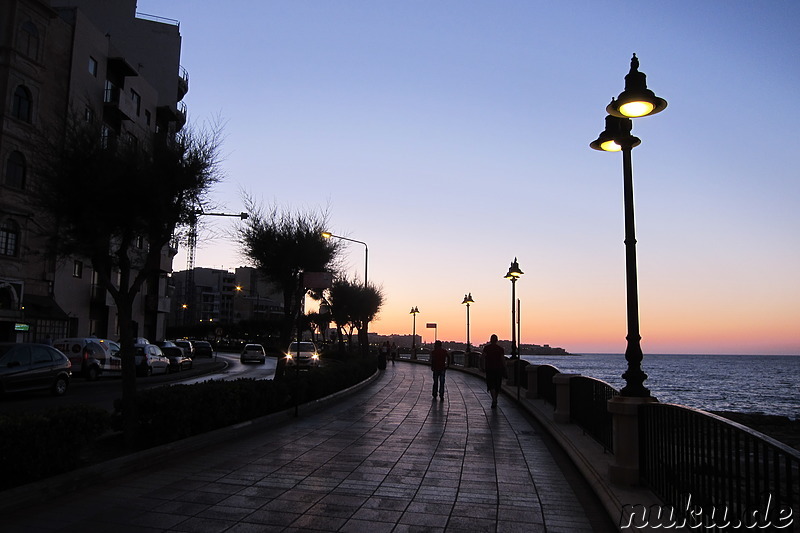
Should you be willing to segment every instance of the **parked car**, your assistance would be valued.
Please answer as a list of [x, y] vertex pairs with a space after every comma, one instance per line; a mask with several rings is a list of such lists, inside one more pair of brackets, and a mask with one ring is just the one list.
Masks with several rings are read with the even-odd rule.
[[119, 356], [120, 344], [114, 341], [92, 337], [83, 338], [64, 338], [54, 341], [53, 346], [67, 356], [72, 364], [73, 375], [77, 375], [90, 380], [96, 380], [102, 375], [121, 375], [122, 363]]
[[291, 343], [286, 352], [287, 366], [293, 366], [297, 365], [301, 368], [309, 368], [318, 366], [319, 360], [319, 354], [314, 343], [306, 341], [296, 342]]
[[246, 363], [252, 361], [258, 362], [263, 364], [266, 360], [266, 354], [264, 348], [261, 344], [246, 344], [241, 353], [240, 358], [240, 363]]
[[140, 375], [149, 376], [156, 373], [166, 374], [169, 370], [170, 362], [168, 358], [164, 356], [161, 350], [157, 345], [151, 344], [135, 344], [135, 363], [137, 371]]
[[191, 369], [193, 366], [193, 360], [190, 358], [185, 356], [183, 350], [176, 346], [162, 346], [161, 350], [164, 356], [168, 358], [169, 362], [169, 372], [176, 372], [187, 369]]
[[176, 340], [171, 341], [179, 347], [183, 349], [185, 356], [192, 358], [194, 357], [194, 349], [193, 344], [191, 341], [184, 339], [180, 339]]
[[192, 341], [194, 352], [194, 357], [207, 357], [211, 358], [214, 354], [213, 352], [213, 348], [210, 342], [200, 340]]
[[51, 390], [54, 395], [60, 396], [66, 393], [70, 383], [72, 365], [69, 359], [61, 352], [53, 347], [41, 344], [27, 343], [0, 343], [0, 393], [42, 389]]

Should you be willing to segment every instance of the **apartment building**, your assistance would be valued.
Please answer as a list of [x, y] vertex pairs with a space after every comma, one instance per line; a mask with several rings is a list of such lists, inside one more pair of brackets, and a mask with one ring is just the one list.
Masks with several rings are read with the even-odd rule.
[[266, 280], [256, 269], [249, 267], [239, 267], [233, 272], [227, 270], [197, 267], [192, 270], [193, 275], [189, 278], [188, 271], [175, 272], [171, 277], [173, 288], [172, 309], [169, 321], [169, 326], [188, 326], [206, 323], [215, 323], [226, 325], [257, 320], [259, 321], [279, 319], [283, 317], [283, 295], [274, 285]]
[[[113, 301], [99, 285], [97, 275], [86, 258], [57, 258], [47, 254], [45, 245], [47, 230], [36, 213], [32, 196], [36, 181], [35, 138], [44, 134], [57, 137], [69, 115], [102, 124], [103, 142], [127, 142], [145, 149], [154, 142], [161, 142], [182, 128], [187, 118], [183, 98], [188, 90], [188, 76], [180, 65], [181, 36], [178, 22], [136, 15], [136, 0], [3, 0], [0, 4], [0, 186], [0, 341], [43, 341], [61, 336], [84, 335], [118, 338], [117, 316]], [[167, 279], [176, 250], [166, 247], [162, 252], [161, 273], [148, 280], [133, 307], [136, 335], [162, 339], [170, 306]], [[87, 190], [87, 206], [91, 206], [91, 193]]]

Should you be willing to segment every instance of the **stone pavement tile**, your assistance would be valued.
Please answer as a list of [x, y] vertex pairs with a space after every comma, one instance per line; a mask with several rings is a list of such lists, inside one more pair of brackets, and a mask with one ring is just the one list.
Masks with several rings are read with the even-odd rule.
[[413, 526], [421, 526], [435, 528], [445, 528], [449, 517], [445, 514], [435, 514], [406, 511], [401, 517], [397, 524]]
[[303, 514], [262, 509], [252, 513], [244, 520], [249, 523], [259, 524], [263, 531], [272, 528], [283, 527], [288, 526], [300, 517]]
[[[545, 528], [544, 524], [499, 520], [496, 525], [496, 533], [543, 533], [550, 532], [550, 529]], [[580, 530], [576, 530], [571, 533], [579, 533]]]
[[170, 528], [169, 531], [192, 533], [222, 533], [237, 523], [236, 521], [222, 520], [210, 518], [198, 517], [193, 517], [187, 519], [180, 523]]
[[494, 533], [496, 529], [496, 521], [493, 519], [453, 516], [449, 521], [447, 525], [446, 531], [450, 532], [454, 531], [471, 532], [481, 532]]

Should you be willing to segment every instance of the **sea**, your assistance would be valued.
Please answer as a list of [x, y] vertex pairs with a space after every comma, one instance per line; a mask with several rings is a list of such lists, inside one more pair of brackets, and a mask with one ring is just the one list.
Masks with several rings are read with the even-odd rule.
[[[648, 377], [643, 384], [650, 390], [651, 395], [663, 403], [673, 403], [709, 411], [731, 411], [785, 416], [793, 420], [800, 419], [800, 356], [788, 355], [727, 355], [645, 354], [641, 364], [642, 369]], [[618, 390], [625, 386], [625, 380], [621, 377], [627, 368], [627, 363], [623, 354], [586, 354], [566, 356], [523, 355], [522, 358], [533, 364], [546, 364], [554, 366], [562, 373], [576, 373], [602, 380]]]

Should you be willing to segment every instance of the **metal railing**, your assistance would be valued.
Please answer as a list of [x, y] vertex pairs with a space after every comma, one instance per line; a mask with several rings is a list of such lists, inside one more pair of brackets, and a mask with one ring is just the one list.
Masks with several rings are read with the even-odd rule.
[[710, 413], [678, 405], [654, 403], [641, 405], [639, 413], [640, 453], [640, 473], [642, 481], [669, 505], [708, 527], [717, 526], [724, 520], [735, 526], [739, 522], [749, 528], [779, 527], [782, 516], [786, 525], [786, 514], [795, 519], [800, 515], [800, 452], [754, 430]]
[[613, 451], [613, 418], [607, 409], [607, 401], [620, 393], [607, 383], [598, 379], [585, 376], [576, 376], [570, 380], [570, 419], [577, 424], [589, 435], [603, 445], [605, 451]]
[[556, 405], [556, 390], [555, 385], [553, 382], [553, 377], [561, 371], [550, 365], [539, 365], [536, 372], [537, 376], [537, 389], [539, 397], [543, 398], [548, 403], [554, 406]]

